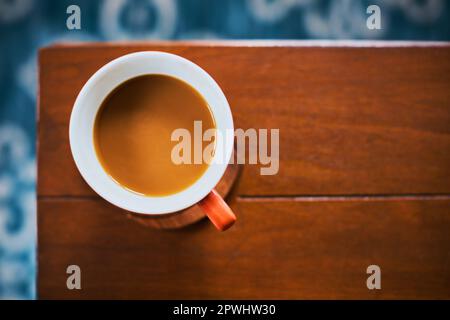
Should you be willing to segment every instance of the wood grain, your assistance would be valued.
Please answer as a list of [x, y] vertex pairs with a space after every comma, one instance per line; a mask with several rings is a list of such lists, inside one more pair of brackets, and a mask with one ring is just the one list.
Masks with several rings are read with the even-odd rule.
[[450, 193], [450, 82], [450, 46], [355, 47], [306, 47], [291, 45], [287, 47], [250, 46], [242, 44], [234, 46], [190, 44], [158, 44], [153, 45], [106, 45], [60, 46], [43, 49], [40, 53], [40, 101], [38, 194], [48, 196], [71, 195], [93, 195], [93, 191], [86, 185], [77, 171], [70, 153], [68, 141], [68, 122], [73, 103], [82, 86], [98, 68], [115, 58], [130, 52], [148, 50], [160, 50], [179, 54], [197, 63], [216, 79], [224, 91], [231, 105], [236, 128], [280, 128], [280, 172], [274, 176], [260, 176], [258, 165], [245, 166], [238, 190], [239, 195], [395, 194]]
[[[159, 43], [58, 45], [40, 50], [39, 65], [38, 186], [38, 297], [53, 299], [89, 298], [196, 299], [207, 298], [300, 299], [381, 299], [450, 299], [450, 89], [450, 45], [433, 43], [341, 43], [265, 42]], [[98, 197], [81, 178], [71, 157], [68, 139], [68, 124], [73, 103], [82, 86], [98, 68], [115, 58], [127, 53], [147, 50], [160, 50], [179, 54], [197, 63], [216, 79], [230, 101], [236, 128], [280, 128], [280, 172], [274, 176], [260, 176], [258, 165], [245, 165], [228, 199], [238, 218], [236, 225], [225, 233], [218, 233], [206, 220], [178, 230], [160, 230], [146, 227], [128, 218], [129, 214]], [[82, 269], [82, 291], [66, 290], [66, 266], [77, 263]], [[382, 291], [369, 291], [366, 287], [366, 268], [373, 263], [382, 268]]]
[[[450, 299], [450, 293], [450, 200], [384, 201], [335, 201], [323, 202], [234, 200], [232, 206], [238, 217], [238, 223], [227, 232], [219, 233], [206, 221], [178, 230], [168, 231], [146, 228], [126, 218], [119, 209], [99, 199], [63, 201], [56, 199], [39, 201], [38, 227], [41, 232], [39, 239], [39, 298], [68, 298], [207, 299], [284, 299], [332, 299], [429, 298]], [[65, 270], [69, 264], [78, 264], [82, 270], [82, 290], [67, 291]], [[366, 267], [372, 264], [380, 265], [382, 272], [382, 290], [369, 291], [366, 286]]]

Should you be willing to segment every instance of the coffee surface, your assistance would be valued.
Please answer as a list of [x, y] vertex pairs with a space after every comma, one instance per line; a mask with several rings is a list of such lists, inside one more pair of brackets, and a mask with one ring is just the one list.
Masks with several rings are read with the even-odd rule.
[[[171, 158], [172, 149], [179, 142], [170, 140], [172, 133], [175, 129], [182, 128], [188, 129], [193, 139], [194, 133], [194, 121], [202, 121], [203, 131], [215, 127], [214, 119], [207, 103], [201, 95], [187, 83], [176, 78], [164, 75], [144, 75], [129, 80], [123, 83], [110, 93], [103, 102], [96, 116], [94, 127], [94, 143], [98, 159], [108, 174], [118, 183], [128, 189], [137, 193], [149, 196], [162, 196], [177, 193], [188, 187], [201, 177], [208, 167], [207, 163], [203, 162], [199, 164], [175, 164]], [[193, 154], [194, 141], [190, 153]]]

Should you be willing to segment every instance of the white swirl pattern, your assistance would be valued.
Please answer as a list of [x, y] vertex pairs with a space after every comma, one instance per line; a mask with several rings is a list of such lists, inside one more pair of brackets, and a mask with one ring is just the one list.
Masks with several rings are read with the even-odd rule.
[[6, 254], [0, 261], [0, 279], [5, 292], [1, 295], [16, 297], [20, 297], [20, 292], [15, 292], [14, 288], [18, 285], [27, 286], [29, 294], [34, 295], [34, 271], [36, 226], [35, 221], [36, 204], [34, 184], [36, 179], [36, 169], [34, 158], [30, 153], [29, 140], [24, 131], [14, 124], [3, 124], [0, 128], [0, 148], [1, 152], [0, 165], [9, 169], [7, 172], [2, 172], [0, 176], [0, 249], [6, 250]]
[[[113, 1], [105, 0], [100, 11], [100, 26], [104, 36], [108, 39], [132, 39], [136, 38], [143, 39], [156, 39], [169, 38], [173, 36], [176, 24], [176, 3], [172, 0], [156, 0], [134, 1], [117, 0]], [[154, 26], [148, 30], [148, 26], [152, 23]], [[152, 20], [152, 12], [155, 11], [154, 19]], [[125, 23], [121, 22], [122, 18], [125, 18]]]
[[20, 19], [24, 18], [32, 11], [34, 4], [34, 0], [0, 0], [0, 22], [9, 23], [14, 22]]

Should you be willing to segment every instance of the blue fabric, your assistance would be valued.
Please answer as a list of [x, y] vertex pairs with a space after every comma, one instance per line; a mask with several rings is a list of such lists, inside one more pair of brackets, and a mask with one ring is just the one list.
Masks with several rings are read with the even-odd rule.
[[[35, 162], [36, 80], [37, 76], [36, 55], [38, 48], [57, 41], [107, 41], [134, 39], [259, 39], [263, 38], [280, 39], [369, 39], [400, 40], [450, 40], [450, 3], [444, 0], [382, 0], [362, 1], [354, 0], [216, 0], [114, 0], [98, 1], [0, 0], [0, 261], [0, 298], [35, 298], [36, 255], [35, 194], [36, 169]], [[381, 7], [382, 30], [371, 31], [366, 26], [366, 9], [369, 4], [377, 4]], [[81, 8], [81, 30], [69, 31], [66, 26], [66, 8], [73, 3]]]

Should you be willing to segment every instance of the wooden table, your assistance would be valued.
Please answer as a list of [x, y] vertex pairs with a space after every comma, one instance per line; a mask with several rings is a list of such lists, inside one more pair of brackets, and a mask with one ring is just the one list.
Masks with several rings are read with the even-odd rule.
[[[39, 58], [38, 243], [38, 298], [136, 298], [151, 299], [252, 298], [257, 299], [350, 298], [354, 299], [405, 298], [450, 298], [450, 45], [434, 43], [339, 43], [267, 42], [160, 43], [60, 45], [42, 49]], [[238, 223], [226, 233], [219, 233], [206, 221], [173, 232], [147, 228], [127, 218], [122, 211], [97, 196], [82, 179], [75, 166], [69, 149], [68, 132], [69, 117], [75, 99], [82, 86], [95, 71], [109, 61], [126, 53], [144, 50], [161, 50], [181, 55], [197, 63], [216, 79], [230, 101], [236, 128], [280, 128], [280, 170], [276, 176], [260, 176], [258, 165], [246, 165], [228, 200], [238, 217]], [[82, 272], [82, 290], [67, 290], [66, 285], [66, 267], [72, 264], [80, 265]], [[380, 266], [382, 273], [382, 290], [368, 290], [366, 268], [373, 264]]]

